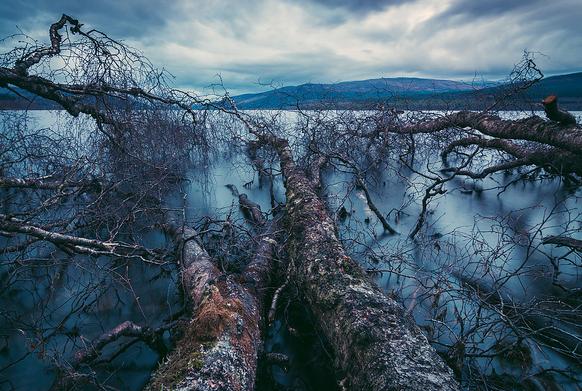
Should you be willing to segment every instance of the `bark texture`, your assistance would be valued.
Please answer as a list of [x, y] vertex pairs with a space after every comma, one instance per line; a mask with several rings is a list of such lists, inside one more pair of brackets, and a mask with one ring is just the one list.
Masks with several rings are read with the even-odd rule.
[[276, 223], [271, 223], [259, 241], [255, 257], [250, 262], [241, 280], [232, 275], [226, 275], [218, 270], [202, 246], [196, 241], [197, 233], [189, 228], [183, 228], [177, 233], [183, 245], [181, 252], [182, 282], [194, 309], [194, 317], [187, 327], [176, 348], [153, 375], [146, 390], [254, 390], [258, 353], [262, 345], [261, 328], [263, 320], [262, 305], [264, 292], [269, 278], [270, 262], [275, 246], [274, 235]]
[[561, 110], [558, 106], [558, 98], [554, 95], [550, 95], [542, 101], [546, 115], [550, 120], [558, 122], [563, 125], [576, 125], [576, 118], [570, 113], [564, 110]]
[[465, 111], [461, 111], [428, 121], [406, 125], [396, 128], [389, 128], [383, 129], [387, 132], [410, 134], [419, 133], [430, 133], [450, 128], [460, 128], [469, 127], [489, 136], [505, 139], [526, 140], [545, 144], [578, 154], [582, 154], [582, 129], [576, 126], [563, 126], [558, 123], [547, 121], [537, 116], [519, 120], [504, 120], [495, 115]]
[[351, 390], [455, 390], [459, 387], [451, 371], [432, 347], [410, 316], [406, 315], [404, 307], [393, 298], [386, 295], [371, 281], [358, 264], [347, 255], [336, 235], [336, 228], [333, 221], [328, 215], [324, 204], [314, 191], [313, 184], [295, 164], [291, 150], [286, 140], [263, 135], [261, 140], [275, 147], [279, 155], [286, 188], [287, 212], [289, 219], [291, 261], [294, 265], [295, 279], [327, 340], [333, 349], [336, 366], [346, 377], [342, 384]]
[[582, 240], [581, 240], [566, 236], [549, 236], [542, 239], [543, 244], [555, 244], [553, 245], [568, 247], [579, 252], [582, 252]]
[[457, 175], [464, 175], [469, 176], [475, 179], [481, 179], [494, 172], [526, 165], [534, 165], [545, 168], [552, 172], [563, 173], [575, 173], [582, 176], [582, 154], [576, 154], [559, 148], [543, 146], [538, 144], [532, 145], [521, 145], [505, 139], [487, 139], [475, 137], [469, 137], [451, 142], [441, 154], [442, 159], [446, 163], [447, 156], [458, 147], [465, 147], [473, 145], [489, 149], [493, 149], [504, 152], [514, 157], [515, 159], [496, 165], [492, 165], [484, 169], [480, 173], [475, 173], [465, 170], [461, 170], [457, 171]]

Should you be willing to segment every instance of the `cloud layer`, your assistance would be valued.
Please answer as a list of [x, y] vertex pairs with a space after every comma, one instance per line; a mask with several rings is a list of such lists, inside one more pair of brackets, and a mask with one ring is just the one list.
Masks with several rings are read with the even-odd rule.
[[176, 76], [176, 84], [181, 87], [200, 91], [218, 80], [216, 75], [220, 74], [226, 87], [234, 93], [266, 89], [260, 83], [280, 85], [310, 82], [325, 82], [406, 75], [411, 76], [468, 79], [478, 74], [488, 78], [501, 78], [509, 72], [524, 50], [542, 53], [538, 58], [539, 65], [548, 74], [582, 70], [582, 8], [577, 0], [558, 0], [551, 2], [536, 0], [293, 0], [187, 1], [104, 0], [87, 2], [71, 0], [21, 0], [0, 3], [0, 34], [4, 36], [16, 32], [16, 26], [36, 38], [45, 39], [48, 26], [64, 12], [76, 17], [88, 26], [100, 29], [139, 48], [158, 65], [164, 67]]

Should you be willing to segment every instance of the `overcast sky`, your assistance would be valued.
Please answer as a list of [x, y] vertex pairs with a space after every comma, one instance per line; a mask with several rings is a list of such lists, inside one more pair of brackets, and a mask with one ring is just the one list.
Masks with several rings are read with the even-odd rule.
[[538, 63], [546, 74], [582, 71], [582, 5], [580, 0], [247, 0], [167, 0], [157, 1], [135, 0], [20, 0], [14, 1], [1, 0], [0, 5], [0, 34], [4, 36], [21, 30], [37, 38], [46, 40], [48, 26], [64, 12], [78, 19], [88, 27], [97, 28], [140, 49], [157, 65], [167, 69], [176, 76], [176, 86], [199, 91], [216, 82], [219, 73], [227, 88], [234, 93], [265, 90], [259, 83], [273, 83], [281, 85], [401, 76], [431, 77], [468, 80], [477, 74], [489, 79], [498, 79], [506, 76], [525, 50], [539, 52]]

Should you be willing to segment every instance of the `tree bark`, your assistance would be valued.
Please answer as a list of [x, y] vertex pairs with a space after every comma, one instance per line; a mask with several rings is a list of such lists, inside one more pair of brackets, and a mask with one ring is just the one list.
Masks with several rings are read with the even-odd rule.
[[558, 98], [554, 95], [550, 95], [542, 101], [546, 115], [550, 120], [555, 121], [565, 126], [576, 125], [576, 118], [570, 113], [564, 110], [561, 110], [558, 106]]
[[543, 244], [553, 244], [559, 246], [563, 246], [568, 247], [578, 252], [582, 252], [582, 240], [577, 239], [566, 236], [547, 236], [542, 239]]
[[457, 175], [462, 175], [469, 176], [475, 179], [481, 179], [494, 172], [526, 165], [535, 165], [539, 167], [543, 167], [560, 174], [575, 173], [582, 176], [582, 155], [573, 153], [559, 148], [537, 145], [520, 145], [505, 139], [487, 139], [475, 137], [469, 137], [451, 142], [440, 155], [445, 163], [449, 154], [458, 147], [465, 147], [473, 145], [484, 148], [493, 149], [504, 152], [512, 156], [517, 159], [487, 167], [477, 174], [466, 170], [457, 171]]
[[[265, 225], [265, 231], [259, 240], [255, 254], [240, 279], [232, 275], [227, 275], [219, 271], [205, 250], [196, 240], [197, 233], [191, 228], [182, 228], [177, 231], [178, 240], [182, 243], [181, 255], [182, 283], [194, 310], [194, 316], [174, 350], [153, 375], [146, 389], [158, 391], [162, 389], [181, 390], [254, 390], [258, 354], [262, 345], [261, 332], [263, 321], [263, 305], [265, 290], [269, 280], [271, 261], [276, 245], [274, 238], [277, 228], [277, 221], [266, 222], [263, 218], [259, 223]], [[252, 208], [251, 215], [257, 219], [257, 211], [253, 209], [253, 203], [244, 196], [244, 208]]]
[[431, 120], [397, 127], [383, 129], [389, 133], [401, 133], [405, 134], [424, 133], [431, 133], [450, 128], [460, 128], [469, 127], [489, 136], [500, 138], [532, 141], [556, 147], [577, 154], [582, 154], [582, 129], [576, 126], [564, 127], [554, 122], [550, 122], [536, 116], [518, 120], [504, 120], [495, 115], [465, 111], [462, 111]]
[[320, 328], [334, 352], [336, 366], [345, 376], [343, 383], [351, 390], [457, 390], [459, 386], [452, 372], [438, 355], [400, 303], [380, 290], [369, 278], [357, 263], [347, 255], [337, 237], [334, 223], [328, 215], [324, 204], [313, 189], [313, 184], [295, 164], [291, 150], [286, 140], [256, 132], [256, 136], [265, 143], [275, 147], [278, 153], [285, 182], [290, 235], [290, 254], [296, 281]]

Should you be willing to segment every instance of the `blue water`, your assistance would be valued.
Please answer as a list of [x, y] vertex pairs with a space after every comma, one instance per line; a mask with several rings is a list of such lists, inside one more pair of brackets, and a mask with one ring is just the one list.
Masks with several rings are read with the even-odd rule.
[[[404, 166], [395, 163], [369, 175], [368, 184], [373, 200], [400, 234], [386, 236], [376, 218], [367, 206], [362, 192], [355, 188], [350, 174], [327, 170], [324, 176], [324, 193], [332, 216], [342, 205], [351, 213], [348, 220], [338, 222], [340, 236], [348, 252], [366, 268], [375, 271], [372, 275], [383, 289], [398, 295], [420, 325], [437, 327], [441, 343], [453, 343], [461, 331], [454, 325], [458, 316], [466, 319], [467, 325], [474, 325], [476, 309], [473, 298], [460, 293], [460, 275], [487, 285], [503, 279], [503, 294], [519, 303], [561, 293], [552, 284], [552, 268], [548, 259], [564, 256], [566, 249], [539, 244], [542, 237], [567, 231], [570, 236], [582, 239], [581, 191], [569, 189], [558, 179], [537, 178], [513, 183], [516, 173], [500, 173], [482, 181], [456, 179], [446, 184], [447, 192], [431, 200], [425, 225], [416, 241], [408, 239], [420, 212], [420, 195], [428, 182]], [[53, 263], [27, 267], [7, 275], [2, 268], [2, 287], [11, 286], [0, 295], [0, 389], [48, 389], [55, 375], [51, 361], [52, 357], [65, 358], [81, 346], [84, 338], [91, 340], [126, 319], [152, 327], [180, 308], [180, 296], [176, 289], [177, 273], [171, 264], [163, 268], [137, 263], [115, 265], [105, 259], [97, 261], [78, 257], [70, 264], [60, 256]], [[168, 190], [165, 201], [169, 207], [184, 207], [189, 221], [198, 224], [205, 215], [221, 220], [228, 216], [243, 224], [236, 200], [225, 185], [234, 184], [267, 212], [271, 204], [268, 182], [259, 185], [257, 174], [250, 168], [243, 152], [219, 151], [210, 161], [189, 170], [187, 183]], [[110, 383], [122, 389], [138, 390], [145, 384], [159, 357], [143, 343], [130, 347], [109, 365]], [[574, 364], [563, 356], [544, 348], [534, 350], [531, 373], [550, 366], [566, 368]], [[50, 127], [57, 133], [68, 132], [68, 119], [61, 112], [33, 112], [30, 126]], [[301, 357], [289, 343], [279, 319], [269, 331], [266, 351], [280, 351]], [[441, 320], [452, 325], [451, 329], [434, 324], [431, 304], [436, 281], [443, 286], [442, 307], [449, 309]], [[560, 267], [560, 283], [571, 288], [580, 287], [579, 263], [564, 263]], [[416, 169], [423, 170], [427, 165], [437, 170], [442, 166], [437, 152], [420, 149]], [[59, 326], [68, 333], [44, 340], [71, 310], [93, 300], [90, 310], [76, 312]], [[474, 363], [488, 370], [517, 372], [506, 363], [477, 358]], [[166, 246], [167, 240], [159, 231], [144, 232], [141, 239], [151, 247]], [[478, 350], [492, 346], [492, 337], [480, 329], [469, 342]], [[274, 368], [275, 380], [289, 386], [299, 374]], [[273, 194], [278, 202], [284, 202], [284, 190], [281, 179], [276, 177]], [[493, 309], [486, 309], [486, 318], [498, 317]], [[285, 113], [286, 121], [294, 122], [294, 113]], [[34, 328], [45, 328], [43, 335], [35, 335]], [[84, 135], [81, 131], [76, 139], [82, 144]], [[514, 272], [519, 274], [505, 281], [504, 277]], [[11, 314], [25, 315], [15, 322]], [[447, 296], [447, 287], [457, 291]]]

